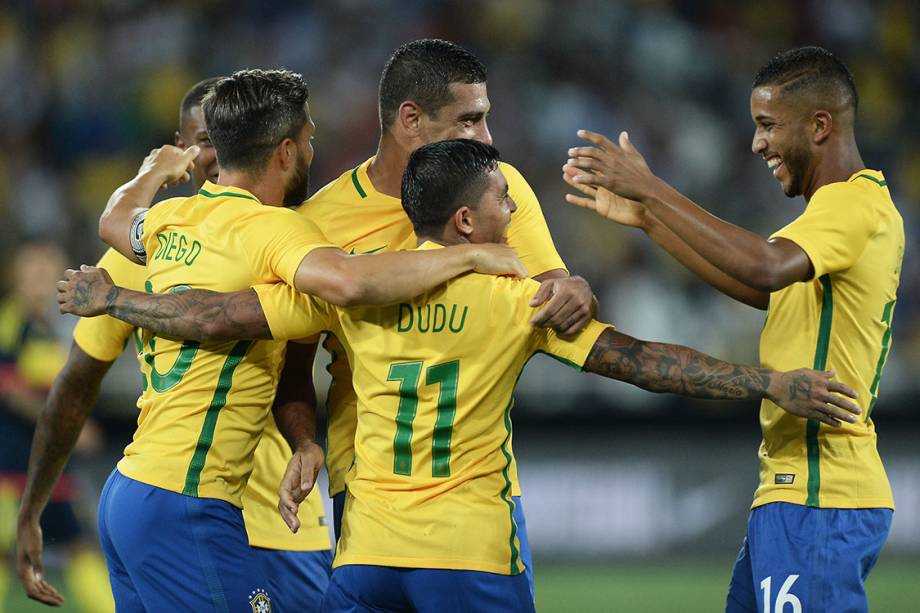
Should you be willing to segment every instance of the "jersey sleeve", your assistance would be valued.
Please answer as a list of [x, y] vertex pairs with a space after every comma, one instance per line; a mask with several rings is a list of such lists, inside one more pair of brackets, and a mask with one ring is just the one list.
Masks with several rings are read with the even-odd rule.
[[503, 162], [500, 167], [508, 183], [510, 195], [517, 207], [507, 231], [509, 245], [516, 251], [532, 277], [557, 269], [567, 270], [555, 247], [536, 194], [518, 170]]
[[240, 241], [255, 270], [269, 270], [289, 285], [293, 285], [295, 275], [301, 262], [309, 253], [318, 248], [336, 247], [326, 240], [316, 224], [295, 211], [286, 208], [262, 206], [247, 223], [241, 224]]
[[497, 278], [494, 285], [498, 291], [493, 291], [491, 310], [495, 312], [507, 312], [511, 318], [511, 325], [518, 326], [523, 333], [529, 335], [529, 353], [544, 353], [566, 364], [581, 370], [596, 341], [604, 330], [613, 326], [592, 319], [586, 327], [576, 336], [563, 338], [552, 329], [534, 327], [529, 322], [541, 307], [531, 307], [529, 303], [538, 289], [540, 284], [532, 279], [516, 280], [505, 278]]
[[535, 328], [533, 333], [534, 351], [540, 353], [544, 353], [560, 361], [581, 371], [587, 359], [597, 340], [603, 331], [614, 326], [592, 319], [586, 328], [573, 338], [562, 338], [552, 329]]
[[773, 234], [770, 238], [782, 238], [792, 241], [802, 249], [810, 259], [817, 278], [825, 274], [834, 273], [850, 268], [860, 257], [869, 239], [875, 232], [878, 222], [871, 200], [864, 195], [862, 188], [851, 183], [838, 183], [822, 187], [813, 196], [804, 213], [788, 225]]
[[[114, 361], [122, 352], [128, 339], [135, 329], [129, 324], [109, 316], [104, 315], [91, 318], [80, 318], [74, 330], [73, 337], [77, 345], [86, 353], [95, 359], [106, 362]], [[137, 291], [144, 291], [145, 268], [130, 261], [113, 249], [108, 249], [96, 265], [106, 270], [112, 278], [115, 284], [125, 288]]]
[[335, 331], [338, 321], [337, 311], [334, 306], [319, 299], [300, 292], [289, 285], [282, 283], [258, 285], [254, 287], [269, 326], [272, 336], [276, 340], [295, 340], [303, 342], [315, 342], [317, 334], [323, 331]]

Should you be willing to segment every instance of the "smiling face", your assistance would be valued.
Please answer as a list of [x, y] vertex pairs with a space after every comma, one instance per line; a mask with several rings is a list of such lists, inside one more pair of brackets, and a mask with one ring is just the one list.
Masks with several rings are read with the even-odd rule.
[[491, 145], [492, 139], [487, 123], [487, 116], [490, 110], [490, 103], [487, 95], [486, 82], [480, 83], [450, 83], [449, 88], [453, 101], [433, 112], [421, 114], [419, 128], [422, 144], [454, 139], [468, 139]]
[[751, 96], [751, 115], [755, 125], [755, 131], [752, 143], [752, 151], [763, 157], [774, 176], [781, 184], [785, 194], [791, 198], [803, 194], [807, 180], [812, 171], [812, 153], [808, 130], [809, 126], [808, 116], [790, 104], [783, 102], [779, 86], [761, 86], [754, 89]]

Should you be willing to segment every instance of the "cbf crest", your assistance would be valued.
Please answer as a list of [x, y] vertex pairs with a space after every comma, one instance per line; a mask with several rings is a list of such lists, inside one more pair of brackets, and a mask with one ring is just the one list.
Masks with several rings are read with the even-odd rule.
[[271, 613], [271, 601], [266, 590], [259, 588], [249, 593], [249, 602], [252, 608], [252, 613]]

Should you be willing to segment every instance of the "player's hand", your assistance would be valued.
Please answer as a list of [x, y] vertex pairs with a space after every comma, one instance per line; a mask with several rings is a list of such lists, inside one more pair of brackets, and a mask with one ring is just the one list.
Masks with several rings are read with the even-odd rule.
[[567, 164], [563, 166], [563, 180], [573, 188], [579, 191], [582, 195], [572, 194], [565, 194], [566, 201], [574, 205], [593, 210], [603, 217], [610, 219], [621, 225], [640, 228], [644, 228], [648, 217], [647, 208], [642, 203], [622, 197], [603, 187], [596, 187], [583, 183], [575, 182], [574, 177], [584, 173], [574, 166]]
[[856, 399], [857, 392], [844, 384], [832, 379], [836, 374], [834, 370], [823, 372], [805, 368], [793, 371], [773, 374], [768, 390], [768, 398], [791, 414], [820, 421], [830, 426], [839, 427], [842, 420], [854, 424], [861, 413], [860, 407], [843, 396]]
[[648, 166], [642, 155], [633, 147], [626, 132], [620, 132], [618, 146], [603, 135], [586, 130], [578, 130], [578, 136], [590, 142], [595, 146], [572, 147], [568, 150], [569, 158], [566, 163], [573, 183], [605, 188], [614, 193], [629, 200], [640, 201], [644, 198], [651, 197], [659, 182]]
[[299, 505], [307, 496], [315, 485], [316, 477], [324, 462], [324, 452], [320, 446], [311, 441], [295, 452], [288, 464], [279, 489], [279, 503], [278, 507], [283, 519], [292, 532], [296, 533], [300, 526], [300, 521], [297, 516]]
[[194, 161], [201, 149], [195, 144], [185, 150], [171, 145], [165, 145], [157, 149], [153, 149], [143, 161], [138, 174], [152, 173], [158, 177], [163, 187], [189, 181], [191, 177], [191, 172], [195, 166]]
[[545, 305], [529, 322], [536, 327], [552, 328], [561, 335], [566, 336], [577, 334], [588, 324], [595, 313], [596, 302], [590, 286], [582, 277], [572, 276], [545, 280], [529, 303], [533, 307]]
[[31, 599], [53, 606], [59, 606], [64, 603], [64, 599], [54, 587], [44, 579], [42, 559], [43, 538], [38, 518], [26, 518], [20, 517], [17, 526], [16, 566], [17, 573], [27, 595]]
[[66, 270], [64, 274], [64, 279], [57, 283], [57, 300], [60, 306], [60, 312], [73, 314], [84, 317], [91, 317], [105, 314], [107, 302], [111, 297], [110, 293], [117, 290], [110, 276], [104, 269], [82, 265], [79, 271], [70, 269]]
[[504, 275], [527, 279], [528, 274], [525, 267], [514, 250], [506, 244], [476, 244], [468, 246], [471, 250], [472, 266], [475, 272], [494, 275]]

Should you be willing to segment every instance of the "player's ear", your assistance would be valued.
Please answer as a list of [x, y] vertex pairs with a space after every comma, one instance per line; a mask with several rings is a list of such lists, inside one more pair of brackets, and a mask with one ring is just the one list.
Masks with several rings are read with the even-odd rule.
[[279, 145], [277, 151], [282, 170], [286, 170], [295, 164], [297, 152], [297, 146], [293, 139], [286, 137]]
[[833, 127], [833, 116], [827, 111], [820, 110], [815, 112], [812, 118], [813, 140], [814, 144], [822, 144], [831, 134]]
[[413, 135], [417, 135], [420, 130], [420, 123], [423, 112], [420, 106], [414, 102], [407, 100], [401, 104], [397, 112], [397, 121], [403, 130]]
[[472, 217], [472, 209], [466, 206], [462, 206], [456, 210], [453, 216], [453, 220], [456, 231], [462, 236], [468, 237], [474, 232], [474, 221]]

